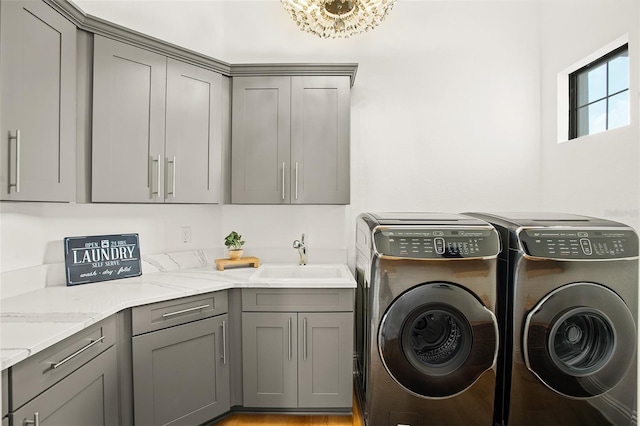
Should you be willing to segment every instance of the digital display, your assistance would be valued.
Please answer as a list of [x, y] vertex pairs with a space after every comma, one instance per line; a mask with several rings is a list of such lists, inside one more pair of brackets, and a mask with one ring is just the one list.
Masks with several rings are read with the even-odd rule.
[[495, 256], [499, 253], [499, 240], [497, 234], [494, 230], [485, 228], [475, 229], [410, 229], [390, 228], [377, 231], [374, 236], [376, 249], [380, 254], [397, 257], [416, 258], [471, 258]]
[[521, 244], [526, 253], [530, 256], [557, 259], [618, 259], [638, 256], [638, 238], [634, 231], [628, 230], [558, 229], [525, 229], [519, 236]]

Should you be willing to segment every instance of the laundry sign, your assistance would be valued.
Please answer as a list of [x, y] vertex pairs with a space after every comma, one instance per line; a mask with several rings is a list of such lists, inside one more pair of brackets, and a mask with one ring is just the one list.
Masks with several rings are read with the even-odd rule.
[[69, 237], [64, 238], [66, 277], [68, 286], [132, 277], [141, 275], [141, 266], [138, 234], [124, 234], [120, 235], [112, 235]]

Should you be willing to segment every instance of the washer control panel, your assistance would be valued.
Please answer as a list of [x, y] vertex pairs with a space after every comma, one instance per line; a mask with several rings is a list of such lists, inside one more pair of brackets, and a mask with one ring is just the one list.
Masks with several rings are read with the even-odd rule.
[[555, 259], [590, 259], [616, 259], [634, 257], [638, 257], [638, 238], [636, 233], [631, 230], [617, 229], [578, 229], [556, 228], [536, 228], [534, 229], [525, 229], [519, 233], [520, 242], [526, 253], [531, 256]]
[[500, 248], [499, 238], [495, 230], [484, 228], [421, 228], [389, 227], [387, 228], [378, 228], [374, 233], [374, 241], [376, 250], [379, 254], [394, 257], [428, 259], [455, 258], [476, 258], [496, 256], [499, 252]]

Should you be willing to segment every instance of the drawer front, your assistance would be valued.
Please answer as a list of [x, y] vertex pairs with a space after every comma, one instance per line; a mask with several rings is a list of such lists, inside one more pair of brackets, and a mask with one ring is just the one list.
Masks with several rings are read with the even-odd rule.
[[245, 311], [297, 312], [302, 311], [317, 312], [330, 311], [342, 311], [349, 312], [353, 311], [354, 299], [354, 289], [338, 289], [334, 288], [322, 289], [318, 288], [308, 289], [285, 289], [262, 288], [258, 289], [243, 289], [242, 294], [242, 310]]
[[12, 389], [11, 410], [14, 411], [34, 397], [61, 380], [113, 345], [116, 340], [116, 314], [100, 322], [81, 331], [43, 351], [38, 353], [11, 367], [11, 377]]
[[117, 362], [116, 347], [111, 347], [105, 352], [101, 354], [11, 414], [13, 426], [24, 426], [35, 420], [36, 412], [39, 419], [37, 424], [44, 425], [87, 426], [96, 425], [114, 426], [119, 424], [118, 413]]
[[217, 292], [183, 298], [141, 306], [132, 309], [132, 330], [133, 336], [210, 317], [226, 313], [228, 312], [228, 295], [226, 290]]

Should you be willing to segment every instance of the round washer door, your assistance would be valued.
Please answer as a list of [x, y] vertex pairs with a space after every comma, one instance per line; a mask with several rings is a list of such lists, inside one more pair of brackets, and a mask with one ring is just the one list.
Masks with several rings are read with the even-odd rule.
[[378, 349], [386, 370], [399, 385], [415, 395], [431, 398], [444, 398], [456, 395], [469, 387], [487, 370], [493, 367], [496, 359], [498, 346], [498, 329], [495, 315], [487, 308], [471, 292], [451, 283], [438, 282], [423, 284], [408, 290], [393, 301], [383, 316], [378, 333]]
[[539, 301], [526, 318], [523, 336], [523, 352], [527, 368], [539, 378], [547, 387], [565, 396], [576, 398], [588, 398], [603, 394], [618, 384], [625, 376], [635, 357], [636, 339], [636, 326], [633, 316], [625, 303], [616, 293], [604, 286], [592, 283], [581, 282], [566, 285], [555, 290]]

